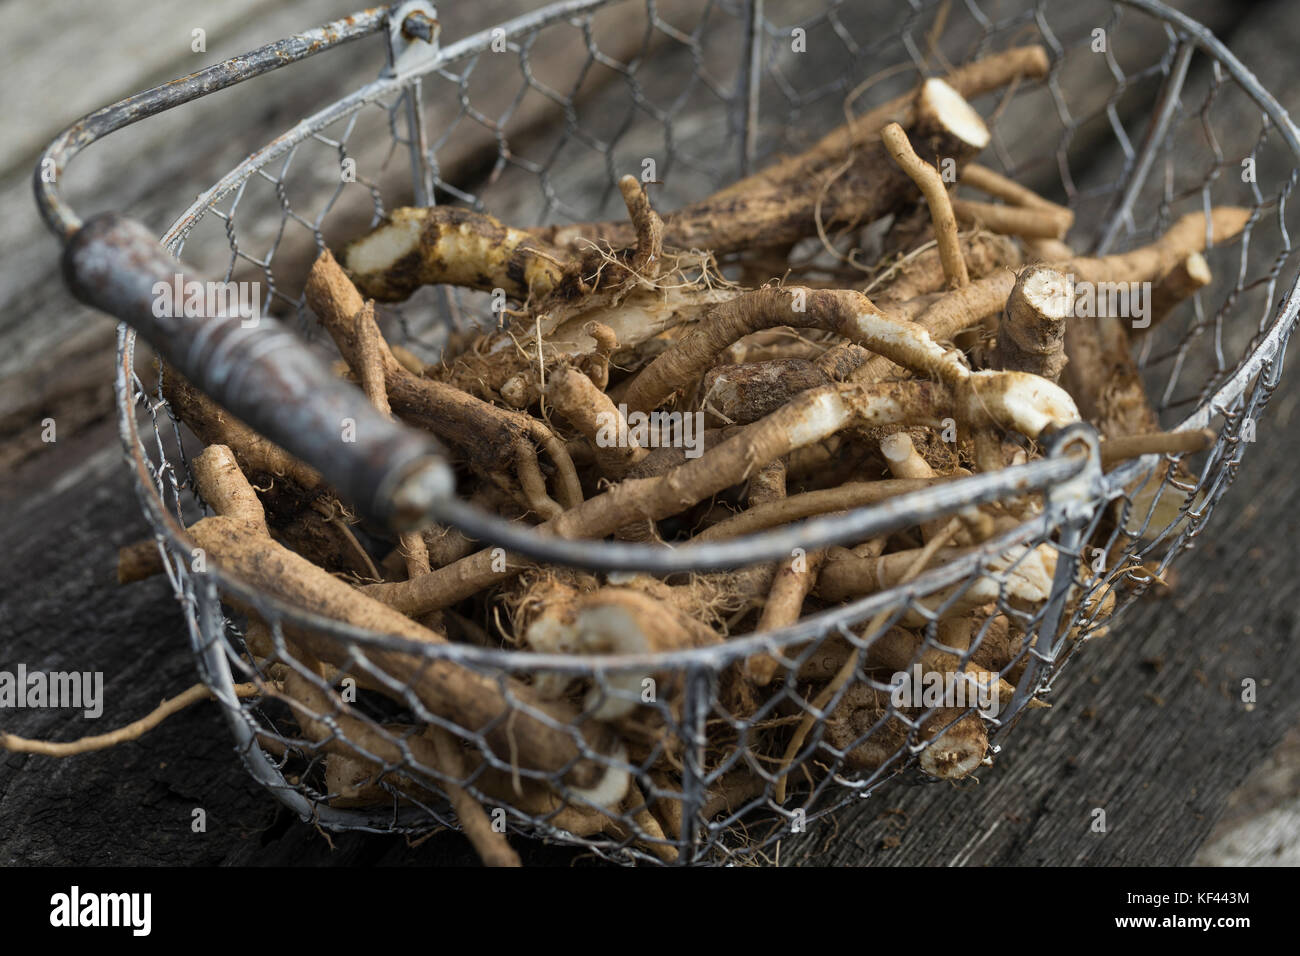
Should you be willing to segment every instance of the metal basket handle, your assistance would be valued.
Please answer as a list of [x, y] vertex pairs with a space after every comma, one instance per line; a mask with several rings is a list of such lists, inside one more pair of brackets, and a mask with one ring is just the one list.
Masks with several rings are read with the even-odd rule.
[[428, 434], [388, 419], [374, 408], [362, 391], [333, 375], [328, 366], [276, 320], [228, 314], [190, 315], [182, 308], [157, 309], [159, 283], [184, 289], [189, 281], [179, 261], [168, 254], [141, 223], [110, 212], [88, 221], [66, 244], [63, 261], [66, 283], [77, 298], [132, 325], [174, 368], [237, 417], [326, 476], [343, 497], [372, 518], [399, 530], [417, 527], [425, 519], [434, 498], [454, 495], [454, 477], [438, 443]]

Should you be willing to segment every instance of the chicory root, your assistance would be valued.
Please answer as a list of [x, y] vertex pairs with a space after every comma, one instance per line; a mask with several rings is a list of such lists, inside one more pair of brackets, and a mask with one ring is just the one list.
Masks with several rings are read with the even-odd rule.
[[[1155, 242], [1128, 252], [1096, 258], [1074, 256], [1046, 264], [1078, 281], [1136, 283], [1155, 281], [1191, 254], [1205, 250], [1207, 219], [1204, 213], [1191, 213], [1182, 217]], [[998, 272], [947, 293], [926, 306], [914, 319], [914, 324], [924, 329], [935, 342], [950, 341], [959, 333], [1001, 313], [1016, 281], [1016, 274], [1009, 272]], [[1216, 243], [1225, 242], [1237, 236], [1250, 218], [1250, 210], [1234, 207], [1215, 207], [1207, 221]], [[874, 381], [890, 374], [892, 359], [881, 354], [866, 363], [851, 376], [855, 381]], [[1091, 383], [1074, 381], [1067, 371], [1063, 385], [1078, 402], [1080, 385], [1095, 390], [1101, 378], [1095, 362], [1089, 365], [1094, 376]], [[1075, 351], [1071, 346], [1071, 334], [1090, 325], [1085, 322], [1067, 322], [1066, 355], [1070, 359]]]
[[[607, 587], [578, 599], [573, 609], [571, 625], [551, 618], [552, 639], [580, 654], [642, 655], [719, 643], [721, 639], [714, 630], [696, 620], [674, 612], [662, 603], [634, 589]], [[612, 720], [629, 714], [643, 702], [647, 688], [654, 687], [654, 700], [673, 692], [667, 678], [651, 669], [607, 673], [587, 695], [586, 710], [597, 720]]]
[[1066, 326], [1073, 309], [1072, 289], [1068, 278], [1055, 270], [1041, 266], [1029, 266], [1021, 272], [1008, 298], [1005, 311], [997, 332], [997, 345], [991, 358], [995, 367], [1032, 373], [1055, 382], [1066, 364], [1065, 347]]
[[[769, 417], [740, 429], [723, 443], [655, 478], [629, 478], [537, 528], [540, 533], [569, 537], [601, 537], [637, 520], [660, 520], [744, 480], [756, 468], [853, 424], [912, 424], [939, 427], [954, 405], [951, 395], [939, 384], [918, 381], [867, 386], [842, 384], [807, 391]], [[525, 565], [509, 562], [501, 569], [492, 549], [487, 549], [407, 582], [376, 584], [365, 591], [405, 613], [421, 614], [455, 603], [521, 570]]]
[[1211, 429], [1192, 430], [1120, 436], [1101, 441], [1100, 452], [1103, 467], [1107, 467], [1117, 462], [1149, 454], [1181, 454], [1202, 451], [1211, 446], [1219, 436]]
[[386, 302], [403, 301], [422, 285], [445, 283], [490, 291], [499, 287], [515, 298], [546, 297], [567, 282], [579, 284], [575, 269], [566, 277], [570, 256], [551, 247], [526, 232], [512, 228], [487, 215], [447, 205], [425, 208], [404, 207], [394, 210], [380, 226], [349, 246], [343, 255], [349, 274], [365, 296]]
[[709, 527], [696, 535], [696, 540], [704, 541], [731, 538], [815, 516], [849, 510], [882, 501], [894, 496], [923, 489], [949, 479], [944, 476], [930, 479], [903, 480], [885, 479], [867, 482], [846, 483], [835, 487], [792, 495], [779, 501], [758, 505]]
[[[857, 147], [878, 139], [880, 130], [893, 121], [907, 128], [915, 121], [916, 95], [909, 92], [874, 108], [828, 134], [806, 153], [793, 157], [729, 186], [716, 195], [721, 198], [745, 193], [766, 182], [795, 180], [797, 173], [836, 168]], [[951, 71], [943, 80], [964, 99], [971, 100], [1023, 79], [1036, 79], [1047, 75], [1050, 63], [1046, 50], [1040, 46], [1024, 46], [994, 54]]]
[[995, 424], [1036, 438], [1044, 429], [1077, 420], [1078, 414], [1070, 397], [1051, 383], [1019, 372], [972, 372], [955, 352], [941, 348], [919, 324], [887, 317], [860, 293], [796, 288], [764, 289], [744, 294], [716, 308], [709, 317], [636, 376], [624, 397], [630, 409], [648, 411], [658, 406], [685, 381], [692, 381], [705, 371], [720, 352], [736, 340], [759, 329], [783, 325], [827, 329], [923, 376], [934, 378], [954, 388], [955, 415], [971, 424]]
[[[817, 549], [794, 557], [788, 562], [783, 562], [777, 570], [761, 616], [755, 631], [760, 632], [777, 630], [797, 622], [802, 615], [804, 601], [815, 585], [818, 572], [825, 558], [826, 549]], [[761, 654], [744, 661], [745, 674], [756, 686], [765, 687], [778, 675], [780, 664], [776, 657], [769, 654]]]
[[162, 393], [171, 409], [205, 445], [221, 444], [230, 448], [245, 473], [256, 478], [272, 478], [290, 482], [303, 492], [312, 493], [322, 488], [324, 483], [319, 473], [283, 450], [228, 413], [173, 370], [169, 369], [162, 374]]
[[1041, 208], [1026, 208], [988, 203], [964, 199], [952, 199], [952, 209], [957, 221], [967, 225], [979, 227], [1001, 235], [1035, 239], [1062, 239], [1073, 223], [1073, 215], [1067, 210], [1058, 211]]
[[881, 138], [890, 157], [916, 184], [921, 191], [930, 212], [934, 233], [945, 277], [950, 286], [959, 287], [968, 284], [969, 278], [958, 238], [956, 220], [945, 182], [937, 169], [916, 154], [902, 126], [891, 122], [882, 129]]
[[[355, 589], [269, 539], [261, 504], [226, 447], [211, 446], [192, 462], [202, 495], [218, 514], [191, 524], [187, 534], [218, 565], [240, 579], [260, 582], [265, 590], [289, 604], [369, 630], [403, 637], [422, 643], [443, 644], [445, 638]], [[503, 683], [442, 658], [424, 659], [400, 652], [373, 648], [366, 655], [379, 671], [403, 678], [428, 710], [472, 732], [482, 732], [498, 757], [508, 763], [514, 753], [522, 766], [554, 772], [572, 766], [566, 778], [579, 787], [591, 787], [616, 772], [579, 758], [574, 731], [562, 731], [532, 715], [539, 712], [560, 726], [577, 726], [577, 713], [537, 699], [528, 687], [510, 679]], [[346, 649], [327, 637], [312, 634], [307, 649], [324, 661], [338, 663], [347, 657]], [[508, 730], [498, 718], [507, 711], [513, 714]]]
[[[515, 471], [522, 465], [525, 473], [519, 476], [524, 502], [544, 517], [553, 517], [583, 497], [569, 454], [547, 427], [527, 416], [484, 402], [441, 382], [413, 375], [384, 347], [379, 348], [388, 400], [394, 413], [410, 423], [421, 425], [460, 448], [474, 467], [488, 472]], [[358, 353], [363, 327], [373, 323], [373, 315], [364, 312], [361, 296], [326, 249], [313, 265], [306, 289], [306, 300], [352, 367], [363, 365]], [[557, 501], [538, 487], [537, 446], [543, 447], [557, 469]]]
[[[1036, 608], [1049, 597], [1056, 563], [1056, 553], [1050, 546], [1042, 545], [1034, 549], [1017, 546], [987, 562], [984, 573], [973, 583], [944, 589], [917, 602], [928, 608], [942, 608], [942, 616], [956, 616], [992, 601], [1001, 600], [1016, 608]], [[876, 558], [862, 558], [837, 552], [829, 557], [818, 578], [817, 593], [827, 601], [841, 601], [886, 589], [900, 584], [910, 563], [921, 551], [899, 551]], [[951, 560], [969, 554], [969, 549], [946, 550], [938, 556], [942, 560]], [[921, 620], [917, 612], [908, 611], [906, 621]], [[1000, 574], [1004, 580], [1000, 583], [992, 574]]]
[[[922, 249], [905, 257], [863, 287], [864, 294], [869, 294], [877, 305], [889, 312], [896, 312], [909, 302], [946, 289], [947, 281], [938, 247]], [[959, 235], [960, 254], [971, 279], [983, 278], [1005, 268], [1014, 268], [1022, 263], [1022, 254], [1015, 242], [1005, 236], [979, 231]]]
[[[390, 766], [402, 765], [407, 750], [418, 762], [447, 777], [437, 783], [446, 794], [466, 836], [486, 867], [517, 867], [521, 865], [518, 855], [509, 845], [503, 833], [496, 830], [481, 805], [459, 784], [469, 777], [459, 746], [443, 727], [431, 726], [425, 728], [423, 734], [406, 731], [391, 735], [352, 715], [347, 705], [335, 694], [318, 685], [313, 675], [291, 669], [284, 683], [283, 699], [290, 702], [303, 734], [314, 748], [327, 752], [327, 768], [334, 758], [336, 781], [342, 769], [338, 765], [340, 759], [348, 765], [349, 776], [376, 779], [381, 770], [375, 758]], [[327, 717], [339, 730], [321, 722], [317, 717]], [[310, 658], [301, 662], [309, 666]]]
[[625, 418], [612, 400], [581, 371], [568, 367], [553, 371], [548, 382], [547, 395], [556, 412], [570, 423], [592, 444], [597, 465], [606, 477], [619, 478], [646, 457], [647, 450], [625, 436], [630, 435]]
[[962, 170], [961, 185], [969, 186], [995, 198], [1000, 199], [1012, 206], [1050, 211], [1067, 220], [1066, 232], [1073, 223], [1073, 213], [1068, 208], [1048, 200], [1025, 186], [985, 166], [972, 162]]
[[[817, 234], [818, 221], [825, 228], [852, 222], [868, 222], [898, 209], [915, 195], [911, 181], [888, 162], [878, 141], [854, 145], [850, 163], [829, 164], [817, 147], [800, 163], [777, 166], [750, 179], [746, 188], [703, 200], [664, 217], [664, 244], [682, 249], [703, 248], [720, 255], [757, 246], [772, 246]], [[990, 136], [979, 116], [955, 88], [941, 80], [931, 79], [922, 84], [903, 123], [918, 152], [928, 156], [941, 156], [962, 165], [986, 146]], [[579, 243], [596, 237], [618, 247], [632, 244], [630, 226], [602, 222], [539, 232], [555, 245], [578, 249]]]
[[742, 364], [717, 366], [705, 375], [702, 385], [703, 397], [699, 404], [712, 419], [728, 425], [752, 423], [774, 412], [795, 395], [812, 388], [832, 383], [833, 379], [814, 362], [797, 358], [789, 358]]
[[[880, 449], [890, 473], [897, 479], [924, 481], [934, 479], [937, 475], [930, 463], [917, 451], [909, 435], [903, 431], [898, 431], [881, 440]], [[928, 541], [941, 532], [947, 520], [940, 518], [923, 524], [921, 529], [923, 540]]]
[[1149, 324], [1133, 330], [1135, 337], [1145, 334], [1157, 326], [1179, 305], [1210, 283], [1213, 277], [1207, 261], [1201, 253], [1193, 252], [1178, 263], [1155, 284], [1151, 294]]

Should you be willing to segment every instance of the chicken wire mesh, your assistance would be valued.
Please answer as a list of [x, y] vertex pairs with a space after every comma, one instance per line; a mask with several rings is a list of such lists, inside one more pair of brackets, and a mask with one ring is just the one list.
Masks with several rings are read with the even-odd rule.
[[[926, 574], [810, 616], [790, 628], [663, 656], [564, 657], [504, 649], [485, 633], [437, 647], [351, 627], [279, 602], [272, 587], [198, 566], [180, 529], [203, 514], [186, 453], [195, 445], [134, 353], [134, 333], [121, 327], [117, 384], [124, 444], [207, 683], [223, 703], [248, 770], [296, 812], [327, 827], [417, 833], [457, 822], [446, 795], [465, 790], [511, 830], [579, 845], [616, 862], [744, 862], [764, 859], [776, 842], [924, 762], [959, 758], [925, 746], [945, 731], [978, 731], [997, 750], [1031, 694], [1046, 698], [1063, 663], [1165, 575], [1175, 556], [1193, 542], [1231, 481], [1277, 380], [1292, 321], [1295, 134], [1284, 114], [1220, 45], [1155, 2], [643, 2], [564, 3], [439, 47], [393, 40], [384, 10], [352, 17], [345, 48], [335, 33], [316, 44], [331, 56], [373, 57], [381, 78], [327, 106], [251, 155], [188, 207], [164, 235], [165, 246], [199, 273], [262, 284], [265, 311], [295, 320], [313, 348], [327, 349], [301, 292], [311, 260], [409, 202], [461, 203], [519, 224], [595, 220], [619, 214], [618, 176], [632, 170], [655, 182], [655, 206], [670, 210], [811, 144], [853, 110], [913, 88], [917, 80], [1011, 45], [1042, 43], [1053, 62], [1048, 78], [976, 100], [993, 134], [987, 162], [1075, 211], [1074, 246], [1114, 252], [1151, 240], [1181, 214], [1227, 203], [1253, 210], [1241, 240], [1206, 252], [1216, 280], [1142, 341], [1139, 363], [1164, 427], [1215, 427], [1219, 440], [1197, 459], [1149, 456], [1097, 476], [1094, 439], [1070, 435], [1093, 454], [1043, 496], [1042, 515]], [[497, 322], [486, 295], [437, 286], [380, 312], [385, 334], [431, 362], [454, 335]], [[1010, 707], [898, 706], [888, 677], [936, 654], [994, 674]], [[772, 693], [754, 710], [737, 707], [731, 675], [738, 664], [768, 653], [778, 662]], [[437, 689], [449, 680], [472, 688], [489, 718], [469, 729], [445, 708]], [[995, 605], [972, 634], [954, 634], [943, 623], [951, 608]], [[799, 271], [832, 278], [842, 266], [810, 244]], [[607, 808], [601, 788], [630, 780], [630, 796]], [[625, 730], [616, 742], [606, 728], [614, 716]]]

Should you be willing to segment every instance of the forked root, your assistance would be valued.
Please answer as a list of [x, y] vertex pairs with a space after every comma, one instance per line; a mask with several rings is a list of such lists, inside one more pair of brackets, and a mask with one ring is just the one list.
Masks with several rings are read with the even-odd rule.
[[[569, 537], [602, 537], [639, 520], [661, 520], [744, 480], [758, 467], [840, 431], [852, 423], [871, 425], [902, 424], [938, 427], [960, 407], [960, 414], [983, 421], [984, 412], [1005, 418], [1013, 409], [1028, 418], [1033, 435], [1065, 417], [1053, 412], [1050, 397], [1040, 400], [1035, 394], [1039, 380], [1023, 375], [1014, 389], [998, 393], [994, 380], [975, 375], [964, 404], [941, 386], [930, 382], [885, 383], [872, 386], [843, 384], [807, 391], [769, 417], [738, 430], [731, 438], [656, 478], [628, 479], [539, 527], [541, 533]], [[410, 581], [370, 586], [366, 592], [405, 612], [417, 615], [455, 603], [522, 570], [525, 565], [511, 562], [503, 571], [490, 548]], [[996, 373], [1010, 377], [1021, 373]]]
[[[422, 764], [446, 776], [439, 784], [451, 803], [462, 829], [486, 867], [520, 867], [520, 859], [501, 832], [495, 829], [483, 807], [459, 784], [470, 777], [457, 744], [442, 728], [431, 726], [420, 733], [401, 733], [396, 740], [356, 716], [334, 691], [327, 691], [313, 675], [291, 670], [285, 680], [284, 699], [290, 702], [303, 733], [313, 747], [326, 751], [332, 759], [336, 784], [353, 789], [353, 802], [366, 795], [356, 792], [356, 783], [338, 780], [341, 773], [354, 779], [360, 774], [373, 781], [381, 774], [381, 767], [373, 761], [376, 757], [389, 766], [406, 764], [406, 749]], [[299, 649], [298, 655], [310, 670], [311, 659]], [[416, 792], [426, 788], [410, 786], [413, 781], [404, 781]], [[331, 768], [331, 760], [327, 758], [327, 776]], [[334, 727], [320, 721], [327, 717]]]
[[602, 474], [612, 478], [620, 477], [646, 457], [647, 449], [639, 446], [631, 439], [626, 420], [614, 402], [582, 372], [571, 366], [554, 371], [548, 383], [547, 394], [556, 411], [578, 430], [592, 445], [597, 463]]
[[[1251, 217], [1250, 210], [1234, 207], [1215, 207], [1208, 218], [1202, 213], [1191, 213], [1179, 219], [1162, 237], [1150, 244], [1128, 252], [1097, 258], [1075, 256], [1044, 263], [1078, 281], [1128, 283], [1154, 282], [1191, 254], [1205, 250], [1207, 225], [1217, 243], [1227, 242], [1239, 234]], [[960, 333], [1003, 311], [1016, 281], [1016, 274], [1008, 271], [994, 273], [963, 288], [952, 290], [924, 307], [913, 319], [914, 324], [924, 329], [931, 339], [938, 342], [950, 341]], [[854, 372], [851, 379], [861, 381], [875, 381], [891, 374], [891, 363], [898, 361], [882, 352]], [[1073, 363], [1074, 352], [1070, 340], [1073, 330], [1087, 329], [1089, 322], [1067, 322], [1066, 353]], [[1079, 401], [1078, 385], [1068, 367], [1061, 384]], [[1087, 365], [1093, 380], [1082, 385], [1093, 390], [1106, 378], [1094, 365]], [[1069, 255], [1068, 246], [1059, 250]], [[913, 371], [905, 362], [897, 362]]]
[[[484, 402], [449, 385], [412, 374], [392, 354], [380, 340], [375, 344], [378, 354], [370, 360], [382, 365], [384, 384], [392, 411], [404, 420], [421, 426], [461, 448], [473, 467], [490, 475], [516, 472], [525, 503], [544, 518], [551, 518], [581, 500], [582, 493], [573, 464], [566, 450], [544, 425], [528, 416]], [[306, 288], [306, 300], [352, 368], [364, 368], [367, 363], [362, 351], [368, 338], [374, 344], [373, 314], [365, 311], [363, 299], [327, 250], [314, 263]], [[537, 456], [537, 447], [544, 447], [557, 469], [557, 500], [546, 493]]]
[[[446, 638], [357, 590], [269, 539], [260, 503], [225, 446], [211, 446], [192, 462], [201, 493], [218, 515], [200, 520], [187, 530], [193, 542], [226, 571], [245, 581], [258, 581], [266, 592], [290, 604], [360, 628], [424, 643], [442, 644]], [[372, 649], [366, 655], [376, 670], [403, 679], [428, 710], [473, 732], [481, 731], [502, 760], [552, 772], [568, 770], [565, 779], [582, 789], [605, 785], [617, 772], [580, 758], [577, 742], [583, 736], [580, 731], [555, 729], [578, 727], [577, 713], [554, 702], [541, 701], [526, 685], [511, 679], [499, 681], [443, 658], [426, 658], [398, 651]], [[322, 634], [296, 630], [291, 636], [309, 652], [326, 663], [342, 664], [349, 656], [343, 644]], [[600, 752], [600, 740], [589, 740], [587, 746]], [[508, 712], [513, 716], [504, 726], [499, 715]]]
[[[745, 189], [736, 186], [664, 217], [664, 243], [673, 247], [710, 249], [716, 256], [757, 246], [773, 246], [816, 234], [819, 224], [824, 228], [856, 222], [866, 223], [896, 210], [916, 195], [911, 180], [889, 163], [878, 140], [855, 143], [845, 158], [820, 145], [793, 164], [780, 164], [745, 181]], [[989, 131], [958, 89], [940, 79], [925, 80], [899, 119], [919, 154], [949, 158], [961, 166], [988, 144]], [[618, 247], [632, 244], [629, 226], [617, 223], [600, 223], [538, 230], [537, 235], [561, 247], [578, 248], [581, 243], [597, 237]]]
[[[1047, 544], [1033, 549], [1017, 546], [990, 560], [976, 581], [943, 589], [917, 602], [930, 610], [941, 610], [943, 617], [960, 616], [987, 603], [1003, 600], [1017, 608], [1031, 609], [1039, 606], [1050, 597], [1057, 553]], [[894, 587], [901, 582], [911, 561], [922, 552], [918, 551], [900, 551], [875, 558], [863, 558], [838, 552], [831, 554], [819, 577], [817, 589], [823, 600], [842, 601]], [[940, 554], [940, 560], [952, 560], [970, 553], [964, 549], [951, 549]], [[910, 624], [923, 624], [925, 619], [916, 611], [908, 611], [903, 620]]]
[[[645, 411], [655, 408], [685, 382], [696, 380], [731, 343], [758, 330], [783, 325], [830, 330], [922, 376], [935, 378], [954, 389], [957, 417], [971, 425], [994, 424], [1035, 438], [1048, 427], [1077, 420], [1078, 414], [1069, 395], [1046, 380], [1016, 372], [971, 372], [956, 352], [943, 349], [919, 324], [889, 317], [857, 292], [791, 288], [766, 288], [742, 295], [716, 308], [711, 315], [648, 366], [634, 379], [625, 396], [629, 408]], [[869, 362], [850, 377], [865, 382], [860, 373], [873, 363]]]

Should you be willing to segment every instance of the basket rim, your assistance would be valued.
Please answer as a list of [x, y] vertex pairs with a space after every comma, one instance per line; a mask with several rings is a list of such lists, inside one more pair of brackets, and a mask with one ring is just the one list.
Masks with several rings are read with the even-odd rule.
[[[216, 566], [205, 572], [234, 594], [272, 608], [280, 619], [308, 626], [366, 646], [384, 647], [506, 670], [615, 671], [645, 666], [717, 669], [737, 658], [818, 640], [845, 621], [861, 621], [883, 608], [897, 605], [908, 596], [928, 592], [958, 580], [979, 565], [982, 555], [978, 553], [927, 572], [902, 588], [892, 588], [812, 616], [781, 630], [748, 634], [711, 647], [647, 655], [562, 655], [451, 644], [430, 645], [344, 624], [276, 600]], [[336, 120], [375, 97], [400, 89], [407, 80], [486, 50], [501, 28], [510, 37], [565, 19], [577, 13], [630, 0], [569, 0], [549, 5], [443, 47], [436, 58], [408, 75], [380, 77], [307, 117], [251, 155], [197, 197], [163, 234], [162, 241], [170, 250], [185, 237], [206, 211], [268, 162], [291, 149], [313, 130]], [[174, 555], [188, 554], [190, 545], [183, 529], [168, 511], [155, 486], [149, 464], [143, 459], [132, 388], [135, 331], [120, 323], [115, 383], [120, 439], [141, 505], [156, 535]], [[1300, 277], [1298, 273], [1264, 336], [1259, 339], [1231, 377], [1177, 425], [1177, 429], [1204, 427], [1246, 389], [1248, 383], [1277, 360], [1300, 314]], [[1272, 121], [1295, 156], [1300, 160], [1300, 135], [1286, 111], [1247, 68], [1205, 26], [1156, 0], [1117, 0], [1178, 27], [1197, 47], [1224, 65], [1232, 77]], [[1105, 474], [1096, 500], [1097, 511], [1127, 483], [1151, 469], [1155, 455], [1136, 459]], [[1040, 534], [1045, 536], [1062, 528], [1061, 514], [1046, 508], [1042, 516], [995, 540], [1003, 549]], [[96, 137], [70, 144], [62, 133], [46, 151], [72, 147], [72, 156]], [[376, 32], [383, 21], [376, 18], [367, 33]], [[863, 506], [858, 512], [869, 512], [876, 506]]]

